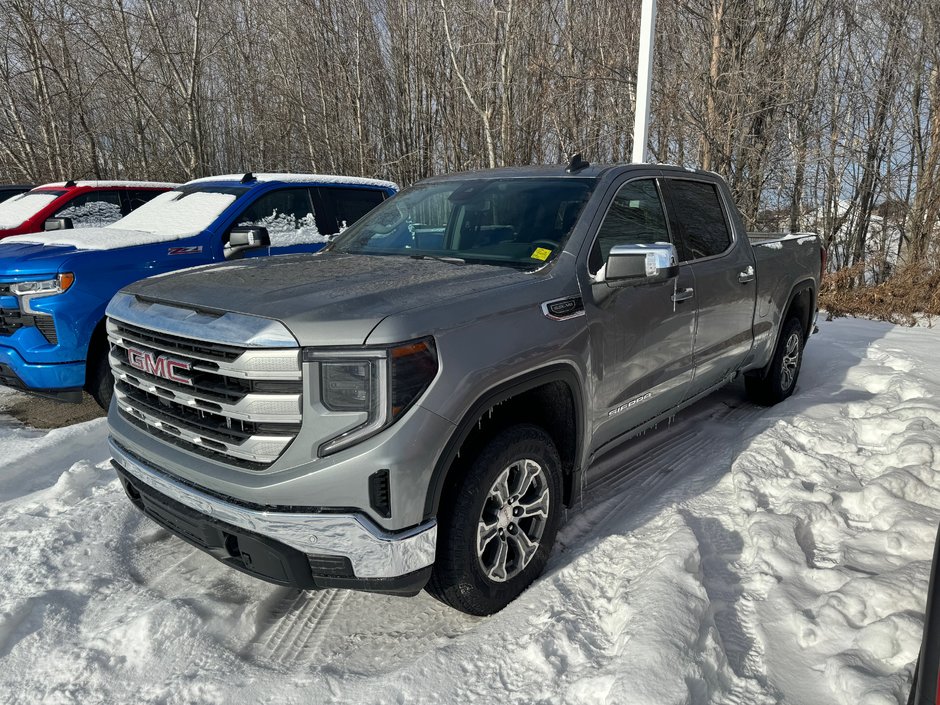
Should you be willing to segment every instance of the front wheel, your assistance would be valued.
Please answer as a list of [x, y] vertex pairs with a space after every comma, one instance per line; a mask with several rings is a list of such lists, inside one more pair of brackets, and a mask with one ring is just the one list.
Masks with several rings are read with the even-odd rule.
[[553, 441], [544, 430], [534, 425], [522, 424], [499, 431], [480, 451], [461, 480], [452, 502], [444, 510], [440, 519], [437, 558], [427, 590], [439, 600], [467, 614], [486, 615], [498, 612], [523, 592], [544, 569], [557, 533], [562, 507], [561, 463]]
[[86, 389], [102, 409], [108, 410], [114, 391], [114, 379], [106, 350], [103, 355], [97, 355], [89, 361], [86, 373], [87, 380]]
[[785, 322], [769, 368], [764, 377], [749, 376], [745, 377], [746, 392], [751, 401], [758, 404], [768, 406], [778, 403], [789, 397], [794, 391], [801, 366], [804, 344], [804, 328], [799, 318], [792, 317]]

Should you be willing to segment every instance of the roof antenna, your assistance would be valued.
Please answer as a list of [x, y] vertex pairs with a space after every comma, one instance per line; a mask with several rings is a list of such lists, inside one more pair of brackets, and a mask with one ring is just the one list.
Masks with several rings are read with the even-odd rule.
[[67, 187], [75, 187], [76, 185], [76, 181], [71, 179], [67, 181], [66, 180], [65, 185]]
[[590, 166], [590, 163], [582, 159], [582, 155], [579, 151], [571, 157], [566, 168], [566, 173], [575, 173]]
[[241, 183], [249, 183], [257, 180], [251, 171], [245, 173], [241, 179]]

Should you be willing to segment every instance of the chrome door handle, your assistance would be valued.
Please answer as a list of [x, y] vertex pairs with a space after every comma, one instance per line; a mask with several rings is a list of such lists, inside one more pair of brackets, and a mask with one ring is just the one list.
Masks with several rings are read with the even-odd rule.
[[685, 301], [692, 298], [694, 294], [694, 288], [686, 288], [684, 289], [678, 290], [672, 295], [671, 300], [675, 303]]
[[743, 284], [753, 281], [755, 278], [755, 271], [753, 266], [749, 265], [746, 269], [738, 274], [738, 281]]

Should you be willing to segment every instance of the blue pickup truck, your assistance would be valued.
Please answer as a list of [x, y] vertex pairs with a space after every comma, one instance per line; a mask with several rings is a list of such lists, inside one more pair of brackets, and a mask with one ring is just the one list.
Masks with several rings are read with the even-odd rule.
[[102, 228], [84, 228], [9, 237], [0, 242], [0, 384], [64, 401], [77, 402], [85, 389], [106, 409], [113, 391], [104, 323], [105, 308], [114, 294], [125, 285], [143, 278], [190, 267], [244, 257], [317, 251], [334, 235], [397, 191], [391, 182], [363, 178], [301, 174], [246, 174], [199, 178], [160, 195], [117, 222]]

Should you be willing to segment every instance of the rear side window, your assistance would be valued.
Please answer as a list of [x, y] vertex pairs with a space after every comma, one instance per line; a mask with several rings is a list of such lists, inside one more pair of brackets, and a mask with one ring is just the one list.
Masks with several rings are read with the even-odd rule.
[[70, 201], [61, 209], [55, 213], [54, 217], [59, 218], [71, 218], [74, 227], [103, 227], [115, 222], [123, 217], [120, 192], [116, 191], [94, 191], [78, 195]]
[[599, 229], [589, 257], [589, 270], [595, 275], [606, 262], [613, 246], [664, 243], [670, 243], [665, 214], [654, 179], [641, 179], [624, 184], [616, 195]]
[[684, 249], [683, 260], [691, 260], [709, 257], [723, 253], [730, 247], [732, 239], [716, 187], [710, 183], [679, 179], [669, 180], [668, 199], [671, 223]]
[[336, 222], [336, 233], [352, 224], [386, 199], [382, 191], [371, 189], [345, 188], [326, 188], [320, 187], [319, 192], [325, 204], [332, 207]]

